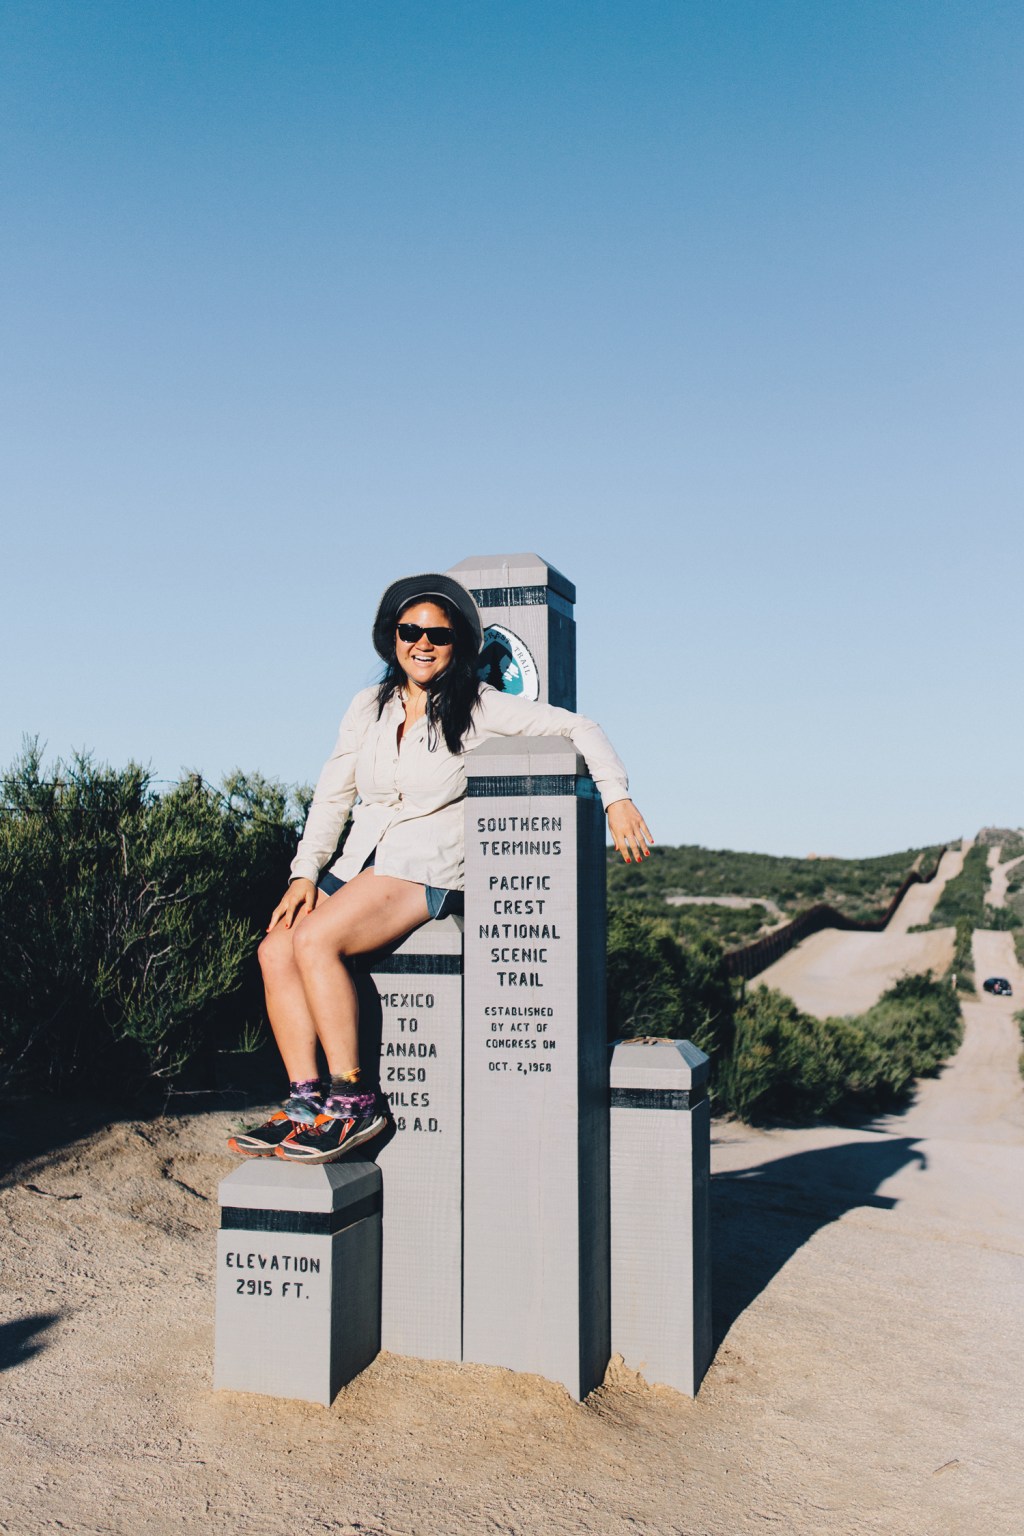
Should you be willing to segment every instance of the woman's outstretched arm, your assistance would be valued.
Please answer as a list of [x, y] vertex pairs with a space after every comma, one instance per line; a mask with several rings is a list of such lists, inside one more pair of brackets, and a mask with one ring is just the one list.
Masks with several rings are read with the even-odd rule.
[[[638, 862], [649, 855], [653, 838], [642, 815], [629, 797], [628, 775], [608, 737], [599, 725], [587, 717], [557, 706], [510, 696], [486, 685], [482, 688], [475, 723], [481, 740], [491, 736], [561, 736], [570, 740], [583, 757], [602, 799], [614, 845], [626, 862]], [[471, 748], [474, 742], [472, 733], [466, 744]]]

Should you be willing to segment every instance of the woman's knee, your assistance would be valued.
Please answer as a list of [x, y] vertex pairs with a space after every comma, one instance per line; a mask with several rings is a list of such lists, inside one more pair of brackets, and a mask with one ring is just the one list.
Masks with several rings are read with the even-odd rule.
[[293, 940], [293, 951], [295, 962], [301, 971], [321, 963], [326, 959], [337, 959], [343, 955], [344, 947], [343, 941], [336, 936], [328, 936], [324, 926], [315, 920], [315, 915], [310, 915], [295, 932]]
[[279, 923], [259, 944], [257, 952], [258, 958], [264, 977], [277, 974], [295, 965], [294, 940], [297, 935], [294, 930], [284, 928], [283, 923]]

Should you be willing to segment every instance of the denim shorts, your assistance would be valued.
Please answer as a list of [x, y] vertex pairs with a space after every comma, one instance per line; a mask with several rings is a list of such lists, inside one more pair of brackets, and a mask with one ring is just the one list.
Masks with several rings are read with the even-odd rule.
[[[424, 885], [428, 911], [430, 919], [438, 919], [455, 914], [461, 915], [464, 911], [464, 893], [459, 890], [441, 888]], [[320, 876], [317, 883], [318, 889], [328, 896], [332, 895], [346, 883], [326, 870]]]

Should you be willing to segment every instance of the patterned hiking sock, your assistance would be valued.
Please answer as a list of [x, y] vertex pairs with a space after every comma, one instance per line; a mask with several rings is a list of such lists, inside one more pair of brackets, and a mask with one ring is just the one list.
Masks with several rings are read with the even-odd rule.
[[354, 1095], [330, 1095], [324, 1100], [322, 1113], [334, 1119], [359, 1118], [372, 1115], [376, 1102], [376, 1094], [367, 1092]]
[[372, 1113], [376, 1103], [376, 1093], [372, 1091], [358, 1091], [360, 1072], [358, 1068], [344, 1074], [331, 1074], [330, 1089], [323, 1106], [323, 1113], [334, 1118], [358, 1118]]
[[324, 1083], [319, 1077], [309, 1080], [289, 1081], [289, 1098], [299, 1098], [307, 1100], [318, 1108], [324, 1096]]

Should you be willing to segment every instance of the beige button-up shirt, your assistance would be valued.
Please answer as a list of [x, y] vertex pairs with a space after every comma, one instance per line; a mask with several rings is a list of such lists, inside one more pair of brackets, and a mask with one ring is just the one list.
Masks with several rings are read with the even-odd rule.
[[[426, 718], [419, 719], [398, 739], [398, 728], [405, 718], [400, 696], [393, 694], [378, 720], [375, 686], [359, 692], [343, 718], [334, 751], [321, 772], [291, 871], [291, 878], [305, 877], [315, 882], [333, 852], [351, 811], [354, 819], [341, 856], [331, 865], [331, 873], [343, 880], [353, 879], [376, 848], [375, 872], [441, 888], [464, 888], [464, 807], [466, 776], [463, 756], [450, 753], [439, 730], [433, 751], [428, 748]], [[605, 807], [628, 796], [627, 772], [601, 728], [589, 719], [562, 708], [511, 696], [484, 684], [465, 743], [467, 750], [496, 737], [558, 735], [569, 739], [585, 759]]]

